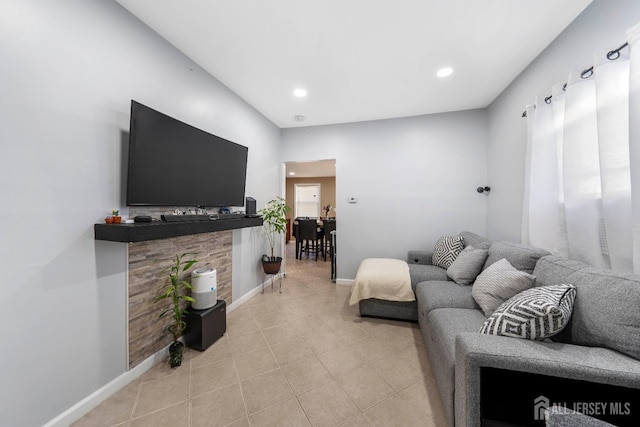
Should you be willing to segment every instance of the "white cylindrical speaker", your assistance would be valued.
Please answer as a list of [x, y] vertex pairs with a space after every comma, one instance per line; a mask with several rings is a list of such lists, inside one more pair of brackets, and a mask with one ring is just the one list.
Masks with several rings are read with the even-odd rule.
[[195, 270], [191, 274], [191, 284], [192, 286], [191, 295], [196, 301], [191, 303], [192, 308], [196, 310], [203, 310], [213, 307], [217, 301], [217, 269], [205, 268]]

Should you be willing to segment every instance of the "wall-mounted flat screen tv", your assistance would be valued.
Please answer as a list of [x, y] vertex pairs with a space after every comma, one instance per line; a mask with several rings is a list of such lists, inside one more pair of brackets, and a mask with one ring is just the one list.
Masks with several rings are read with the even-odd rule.
[[127, 206], [188, 206], [199, 207], [243, 206], [244, 202], [248, 148], [201, 130], [132, 100], [131, 108], [127, 187]]

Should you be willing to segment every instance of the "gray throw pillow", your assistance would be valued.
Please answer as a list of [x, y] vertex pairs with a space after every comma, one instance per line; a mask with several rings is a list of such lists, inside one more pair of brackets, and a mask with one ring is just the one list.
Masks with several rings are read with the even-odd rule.
[[447, 270], [447, 276], [460, 285], [468, 285], [474, 282], [480, 273], [488, 255], [488, 250], [484, 249], [477, 249], [472, 246], [467, 246], [458, 256], [449, 267]]
[[477, 277], [472, 289], [472, 295], [487, 317], [491, 315], [502, 303], [519, 293], [534, 286], [535, 282], [535, 276], [516, 269], [504, 258], [491, 265], [480, 274]]
[[479, 332], [485, 334], [506, 336], [534, 340], [540, 340], [548, 338], [562, 331], [570, 320], [577, 289], [572, 284], [560, 284], [533, 288], [523, 291], [507, 301], [499, 307], [495, 311], [484, 323]]
[[457, 236], [441, 236], [435, 245], [431, 263], [442, 268], [447, 269], [464, 248], [464, 241], [463, 237]]
[[489, 249], [489, 254], [485, 263], [485, 269], [495, 262], [503, 258], [507, 259], [513, 267], [520, 271], [524, 271], [532, 274], [538, 260], [542, 257], [551, 254], [543, 249], [520, 243], [505, 241], [499, 241], [492, 244]]

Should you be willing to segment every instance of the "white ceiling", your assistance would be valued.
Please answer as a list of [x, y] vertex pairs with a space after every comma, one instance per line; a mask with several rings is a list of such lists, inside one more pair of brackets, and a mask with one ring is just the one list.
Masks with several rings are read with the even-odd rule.
[[286, 169], [286, 178], [327, 177], [336, 176], [336, 162], [335, 158], [330, 160], [324, 160], [304, 162], [289, 162], [285, 163]]
[[[372, 120], [487, 107], [513, 79], [589, 4], [591, 0], [542, 0], [528, 1], [506, 0], [232, 0], [115, 0], [127, 9], [281, 128]], [[440, 79], [434, 73], [445, 65], [455, 69], [451, 77]], [[293, 89], [304, 87], [309, 94], [304, 98], [295, 98]], [[300, 123], [293, 118], [298, 114], [306, 119]]]

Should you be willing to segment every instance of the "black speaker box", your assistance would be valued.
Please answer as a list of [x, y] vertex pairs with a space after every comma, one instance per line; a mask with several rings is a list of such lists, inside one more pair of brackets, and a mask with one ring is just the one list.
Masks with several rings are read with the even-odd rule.
[[184, 335], [185, 343], [187, 346], [200, 351], [204, 351], [225, 334], [226, 330], [226, 302], [222, 300], [217, 300], [217, 304], [212, 307], [204, 310], [196, 310], [190, 307], [186, 315], [186, 319], [187, 327]]
[[254, 198], [250, 197], [246, 197], [245, 202], [245, 211], [246, 215], [251, 216], [255, 216], [256, 214], [256, 201]]

